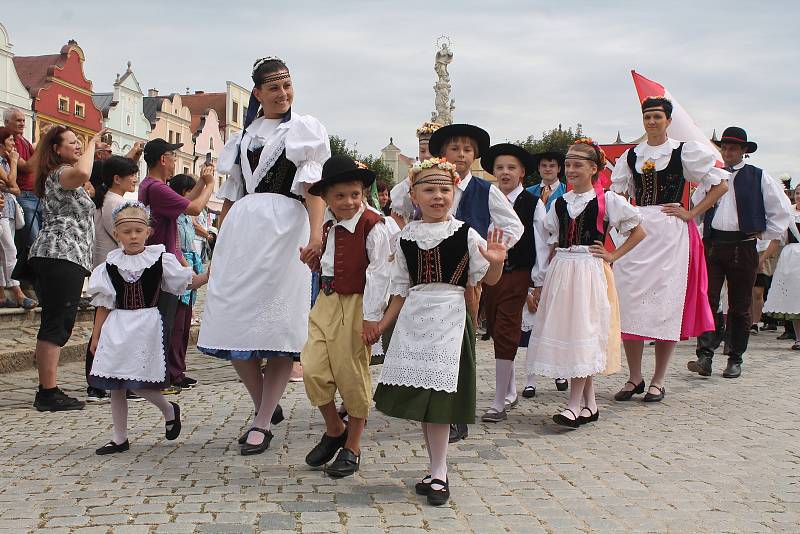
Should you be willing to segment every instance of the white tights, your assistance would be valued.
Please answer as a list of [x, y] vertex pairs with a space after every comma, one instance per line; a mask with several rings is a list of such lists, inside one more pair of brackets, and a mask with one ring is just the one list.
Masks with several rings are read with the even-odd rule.
[[[113, 429], [113, 434], [112, 438], [113, 442], [119, 445], [128, 440], [127, 431], [127, 427], [128, 405], [126, 395], [126, 390], [111, 390], [110, 395]], [[159, 408], [166, 421], [170, 421], [174, 419], [175, 415], [173, 405], [157, 390], [151, 390], [136, 390], [134, 393], [150, 402]]]
[[[432, 478], [447, 481], [447, 453], [449, 442], [449, 438], [450, 424], [422, 423], [423, 432], [428, 449], [430, 473]], [[437, 487], [436, 489], [442, 489]]]

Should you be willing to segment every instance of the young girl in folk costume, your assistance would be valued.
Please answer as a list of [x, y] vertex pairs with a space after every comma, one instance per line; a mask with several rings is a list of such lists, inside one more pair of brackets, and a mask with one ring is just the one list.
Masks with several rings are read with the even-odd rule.
[[[619, 311], [614, 280], [609, 264], [624, 256], [645, 237], [638, 210], [617, 194], [594, 187], [600, 170], [605, 167], [605, 155], [596, 143], [586, 138], [577, 140], [569, 149], [565, 163], [567, 181], [574, 188], [556, 200], [545, 221], [545, 227], [555, 254], [548, 269], [528, 350], [528, 371], [550, 377], [569, 377], [571, 384], [569, 404], [565, 410], [552, 418], [556, 423], [573, 428], [599, 418], [595, 397], [592, 376], [599, 373], [607, 374], [620, 371], [620, 340]], [[603, 245], [609, 224], [629, 238], [614, 252], [608, 252]]]
[[390, 416], [422, 422], [422, 428], [430, 459], [430, 472], [416, 487], [417, 494], [426, 495], [431, 505], [442, 505], [450, 498], [446, 461], [450, 423], [474, 424], [476, 398], [475, 377], [474, 327], [467, 311], [464, 296], [465, 287], [482, 282], [492, 286], [500, 279], [506, 254], [506, 244], [502, 229], [489, 232], [488, 244], [470, 227], [450, 214], [454, 191], [459, 179], [454, 165], [443, 159], [433, 158], [416, 165], [412, 173], [411, 199], [421, 208], [422, 220], [410, 222], [401, 232], [392, 270], [390, 294], [394, 295], [377, 329], [381, 332], [396, 319], [396, 323], [374, 397], [377, 409]]
[[160, 391], [167, 384], [165, 347], [162, 319], [157, 307], [159, 296], [162, 291], [176, 295], [182, 294], [192, 280], [192, 268], [182, 267], [175, 256], [166, 252], [163, 245], [144, 246], [151, 231], [146, 207], [138, 201], [127, 201], [114, 210], [114, 236], [122, 247], [109, 252], [105, 262], [94, 269], [89, 280], [89, 293], [93, 295], [92, 304], [98, 307], [90, 346], [94, 356], [89, 382], [92, 387], [110, 391], [113, 428], [112, 441], [95, 451], [99, 455], [128, 451], [126, 390], [130, 390], [159, 407], [166, 421], [166, 439], [173, 440], [179, 436], [181, 429], [180, 406], [166, 400]]

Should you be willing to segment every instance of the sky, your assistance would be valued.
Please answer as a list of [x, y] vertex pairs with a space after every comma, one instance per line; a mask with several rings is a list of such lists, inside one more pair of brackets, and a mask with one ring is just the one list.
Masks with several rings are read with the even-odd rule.
[[70, 3], [30, 0], [0, 13], [17, 55], [53, 54], [73, 37], [86, 53], [85, 72], [96, 92], [110, 92], [116, 73], [123, 73], [129, 60], [144, 91], [156, 87], [161, 94], [199, 90], [224, 92], [226, 79], [249, 87], [252, 62], [266, 55], [282, 57], [290, 67], [295, 87], [294, 111], [318, 117], [331, 134], [341, 136], [363, 153], [377, 154], [391, 139], [406, 155], [416, 156], [415, 128], [434, 111], [434, 61], [437, 37], [448, 35], [455, 58], [449, 67], [456, 121], [483, 126], [496, 142], [521, 140], [558, 126], [582, 125], [584, 132], [602, 143], [638, 138], [643, 132], [639, 105], [630, 74], [631, 68], [666, 87], [708, 135], [732, 125], [742, 126], [760, 147], [749, 161], [777, 177], [784, 173], [800, 175], [797, 121], [800, 116], [800, 101], [795, 94], [800, 55], [795, 26], [800, 17], [800, 2], [792, 1], [585, 1], [562, 2], [533, 0], [453, 1], [299, 1], [288, 2], [241, 0], [234, 2], [140, 0], [133, 2], [83, 0]]

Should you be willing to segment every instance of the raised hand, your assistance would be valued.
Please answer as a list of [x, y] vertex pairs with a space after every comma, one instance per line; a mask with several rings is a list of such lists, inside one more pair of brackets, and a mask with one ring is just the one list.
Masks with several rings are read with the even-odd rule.
[[486, 248], [479, 246], [479, 251], [486, 260], [491, 264], [502, 264], [506, 257], [508, 240], [502, 229], [496, 228], [490, 231], [487, 237], [487, 244]]

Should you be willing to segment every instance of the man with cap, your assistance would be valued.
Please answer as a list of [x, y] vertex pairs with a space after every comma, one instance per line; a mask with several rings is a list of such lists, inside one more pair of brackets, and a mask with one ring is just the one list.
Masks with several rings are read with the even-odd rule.
[[528, 188], [527, 191], [540, 198], [548, 211], [555, 200], [563, 195], [566, 191], [566, 184], [561, 180], [564, 167], [564, 154], [554, 150], [549, 150], [532, 155], [533, 159], [532, 163], [538, 171], [541, 178], [541, 182]]
[[[147, 165], [147, 177], [139, 184], [138, 199], [150, 208], [152, 232], [146, 243], [148, 245], [163, 244], [166, 252], [174, 254], [186, 266], [178, 244], [177, 217], [184, 213], [191, 216], [198, 215], [206, 205], [213, 191], [213, 183], [215, 172], [213, 165], [204, 166], [197, 184], [186, 197], [179, 195], [166, 184], [175, 172], [176, 150], [182, 147], [182, 143], [169, 143], [160, 137], [148, 142], [144, 148], [144, 159]], [[159, 309], [162, 314], [166, 347], [165, 351], [169, 354], [169, 344], [178, 301], [177, 296], [162, 292], [159, 301]], [[169, 362], [168, 375], [173, 386], [181, 384], [191, 386], [195, 381], [184, 376], [185, 362], [182, 369], [173, 362]], [[168, 392], [178, 392], [176, 388]]]
[[[756, 239], [779, 240], [791, 222], [790, 204], [779, 183], [761, 169], [742, 161], [747, 155], [756, 151], [757, 143], [748, 140], [746, 131], [738, 126], [725, 129], [718, 144], [726, 170], [731, 173], [728, 190], [713, 207], [704, 214], [703, 236], [708, 276], [708, 297], [711, 310], [718, 311], [722, 285], [727, 279], [728, 295], [728, 362], [722, 376], [726, 378], [740, 377], [743, 354], [747, 348], [750, 333], [752, 292], [759, 263], [759, 255], [756, 248]], [[713, 356], [720, 343], [720, 337], [713, 331], [699, 335], [697, 342], [697, 360], [688, 362], [687, 368], [703, 376], [710, 376]], [[691, 199], [696, 205], [705, 197], [705, 190], [699, 187]], [[720, 328], [721, 314], [715, 313], [716, 328]]]
[[508, 143], [501, 143], [490, 147], [481, 158], [482, 167], [496, 178], [497, 187], [509, 201], [525, 228], [518, 242], [508, 250], [502, 276], [496, 285], [487, 287], [483, 295], [487, 321], [494, 345], [496, 369], [496, 387], [495, 398], [490, 409], [482, 417], [483, 422], [497, 422], [507, 419], [507, 411], [518, 403], [514, 373], [514, 362], [519, 343], [523, 309], [530, 290], [532, 299], [538, 303], [550, 253], [543, 225], [546, 217], [545, 205], [538, 197], [523, 188], [523, 181], [529, 170], [534, 168], [534, 159], [524, 148]]
[[[488, 151], [490, 144], [490, 136], [484, 129], [468, 124], [451, 124], [437, 129], [431, 136], [428, 144], [430, 153], [434, 156], [443, 157], [455, 165], [462, 181], [455, 187], [453, 205], [450, 211], [456, 219], [463, 221], [479, 233], [481, 237], [486, 238], [490, 225], [502, 229], [508, 238], [507, 247], [513, 247], [524, 234], [524, 227], [508, 199], [498, 188], [487, 181], [473, 176], [471, 170], [473, 162]], [[466, 287], [465, 294], [466, 305], [473, 321], [476, 319], [482, 290], [478, 287]], [[467, 425], [452, 425], [451, 430], [450, 443], [466, 438], [468, 433]]]

